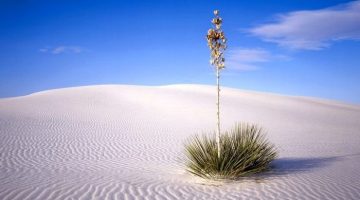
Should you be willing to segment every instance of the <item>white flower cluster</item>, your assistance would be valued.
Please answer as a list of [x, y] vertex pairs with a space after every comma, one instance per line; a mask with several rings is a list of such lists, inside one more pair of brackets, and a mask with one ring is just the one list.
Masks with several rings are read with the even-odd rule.
[[219, 12], [220, 11], [216, 10], [214, 12], [215, 16], [212, 21], [212, 23], [214, 26], [214, 28], [209, 29], [207, 35], [207, 39], [208, 45], [211, 51], [211, 56], [210, 63], [216, 67], [217, 69], [221, 69], [225, 68], [225, 64], [224, 51], [226, 48], [226, 38], [224, 33], [221, 29], [222, 22], [222, 18], [218, 16]]

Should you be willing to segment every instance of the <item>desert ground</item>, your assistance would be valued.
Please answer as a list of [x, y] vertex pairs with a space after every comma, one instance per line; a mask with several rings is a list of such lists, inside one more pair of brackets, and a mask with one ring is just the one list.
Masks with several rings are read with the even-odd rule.
[[186, 172], [184, 164], [184, 142], [193, 134], [213, 134], [216, 124], [216, 90], [214, 86], [184, 84], [163, 86], [103, 85], [66, 88], [39, 92], [24, 96], [0, 99], [0, 200], [51, 199], [178, 199], [360, 199], [360, 106], [316, 98], [289, 96], [227, 88], [221, 89], [221, 111], [222, 129], [227, 130], [237, 122], [247, 122], [259, 124], [266, 130], [268, 140], [275, 144], [280, 156], [273, 162], [271, 171], [237, 180], [224, 182], [204, 180], [193, 176]]

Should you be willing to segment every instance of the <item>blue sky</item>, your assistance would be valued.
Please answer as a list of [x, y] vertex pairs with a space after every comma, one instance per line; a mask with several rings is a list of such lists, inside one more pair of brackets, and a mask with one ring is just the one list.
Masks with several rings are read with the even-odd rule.
[[211, 26], [210, 21], [213, 16], [213, 10], [218, 8], [223, 19], [223, 28], [228, 39], [228, 48], [226, 52], [226, 68], [222, 73], [221, 81], [224, 86], [292, 95], [309, 96], [331, 99], [360, 104], [360, 1], [323, 0], [315, 1], [311, 0], [235, 1], [215, 1], [209, 0], [187, 1], [68, 1], [6, 0], [0, 2], [0, 97], [18, 96], [49, 89], [84, 85], [111, 84], [161, 85], [182, 83], [215, 84], [214, 70], [209, 64], [209, 50], [206, 45], [205, 34]]

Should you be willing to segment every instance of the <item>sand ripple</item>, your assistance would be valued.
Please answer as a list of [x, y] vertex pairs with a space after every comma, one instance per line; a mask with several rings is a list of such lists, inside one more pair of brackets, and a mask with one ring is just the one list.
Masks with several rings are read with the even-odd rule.
[[194, 133], [214, 129], [214, 87], [191, 85], [177, 85], [161, 87], [129, 86], [108, 85], [71, 88], [41, 92], [27, 96], [0, 100], [0, 200], [53, 199], [228, 199], [360, 199], [360, 122], [360, 107], [341, 103], [300, 97], [290, 97], [236, 90], [228, 88], [222, 90], [224, 127], [229, 127], [235, 122], [240, 120], [261, 123], [269, 132], [268, 136], [279, 148], [281, 157], [275, 162], [273, 171], [234, 182], [223, 183], [204, 181], [186, 173], [182, 164], [182, 145], [186, 138]]

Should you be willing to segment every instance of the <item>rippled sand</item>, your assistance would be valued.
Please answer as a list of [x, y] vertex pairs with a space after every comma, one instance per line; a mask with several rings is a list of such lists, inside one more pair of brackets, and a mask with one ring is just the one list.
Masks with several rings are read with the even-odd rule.
[[280, 157], [273, 163], [274, 170], [234, 182], [223, 183], [206, 181], [194, 177], [185, 172], [183, 164], [183, 143], [191, 134], [215, 131], [216, 110], [215, 103], [216, 87], [199, 85], [141, 86], [115, 85], [102, 85], [51, 90], [32, 94], [27, 96], [0, 99], [0, 200], [47, 199], [219, 199], [360, 199], [360, 106], [310, 98], [285, 96], [223, 88], [221, 92], [221, 115], [224, 129], [230, 128], [235, 122], [244, 121], [257, 123], [266, 128], [268, 139], [278, 146]]

